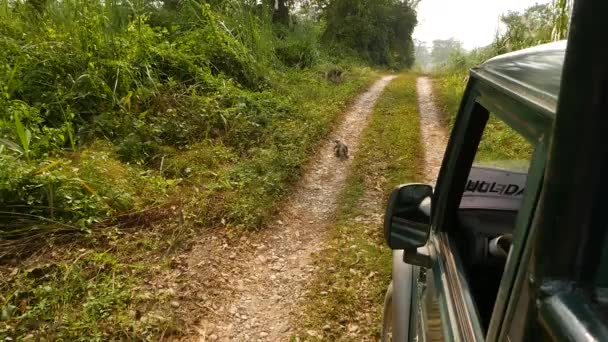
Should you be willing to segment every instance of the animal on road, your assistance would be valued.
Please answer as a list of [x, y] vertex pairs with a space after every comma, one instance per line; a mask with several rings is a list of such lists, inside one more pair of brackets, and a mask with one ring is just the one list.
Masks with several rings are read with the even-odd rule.
[[349, 158], [347, 145], [346, 145], [339, 140], [334, 140], [335, 144], [333, 148], [335, 156], [341, 160], [345, 160]]

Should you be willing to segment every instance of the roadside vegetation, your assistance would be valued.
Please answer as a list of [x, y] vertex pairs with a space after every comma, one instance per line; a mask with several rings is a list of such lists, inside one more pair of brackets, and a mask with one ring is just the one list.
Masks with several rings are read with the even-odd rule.
[[[495, 56], [548, 42], [565, 39], [567, 32], [568, 15], [572, 1], [562, 0], [551, 3], [534, 5], [522, 12], [510, 12], [502, 16], [501, 20], [505, 27], [504, 33], [498, 32], [493, 43], [488, 46], [469, 51], [465, 51], [458, 39], [437, 40], [433, 42], [432, 47], [428, 48], [422, 44], [418, 44], [416, 52], [418, 67], [424, 71], [433, 73], [435, 77], [435, 92], [446, 116], [450, 129], [453, 125], [468, 78], [469, 69]], [[500, 121], [492, 117], [488, 123], [489, 131], [484, 137], [480, 147], [480, 160], [506, 160], [529, 156], [531, 152], [530, 145], [522, 138]]]
[[[156, 339], [180, 335], [183, 323], [176, 312], [176, 292], [160, 288], [150, 293], [151, 279], [165, 269], [180, 269], [175, 254], [191, 247], [203, 229], [222, 228], [230, 238], [244, 231], [262, 228], [298, 177], [300, 171], [351, 100], [377, 76], [372, 68], [404, 68], [414, 63], [411, 34], [416, 23], [415, 11], [409, 2], [388, 0], [349, 7], [354, 0], [306, 1], [187, 0], [183, 1], [0, 1], [0, 338], [58, 340]], [[371, 34], [364, 37], [345, 23], [332, 23], [338, 19], [364, 16]], [[381, 21], [387, 12], [398, 13], [389, 21]]]
[[398, 184], [420, 181], [424, 156], [420, 135], [416, 91], [416, 74], [402, 74], [388, 85], [376, 105], [370, 122], [364, 133], [360, 149], [354, 157], [352, 168], [341, 196], [337, 218], [328, 247], [317, 255], [315, 262], [319, 269], [302, 304], [302, 311], [294, 323], [298, 331], [297, 336], [306, 340], [378, 341], [385, 292], [391, 278], [392, 252], [386, 247], [381, 229], [381, 223], [385, 202], [391, 190]]

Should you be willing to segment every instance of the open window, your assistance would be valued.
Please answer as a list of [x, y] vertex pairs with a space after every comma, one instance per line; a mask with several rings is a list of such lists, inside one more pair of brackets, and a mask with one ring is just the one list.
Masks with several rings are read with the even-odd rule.
[[487, 331], [513, 238], [517, 218], [523, 202], [527, 177], [534, 146], [504, 122], [490, 114], [484, 126], [480, 141], [475, 151], [472, 165], [468, 171], [468, 177], [459, 204], [456, 215], [456, 223], [451, 226], [448, 233], [457, 250], [472, 299], [477, 309], [483, 330]]

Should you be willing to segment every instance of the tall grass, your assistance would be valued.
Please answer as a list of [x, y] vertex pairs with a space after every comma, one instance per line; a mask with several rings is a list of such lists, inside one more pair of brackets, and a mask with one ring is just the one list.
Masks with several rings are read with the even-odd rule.
[[269, 8], [261, 8], [254, 12], [241, 1], [227, 1], [223, 11], [225, 20], [221, 25], [226, 30], [250, 50], [259, 64], [265, 66], [270, 67], [275, 60], [274, 56], [275, 38], [272, 22], [272, 15]]
[[[450, 127], [453, 126], [459, 106], [468, 78], [470, 68], [480, 64], [494, 56], [515, 50], [521, 49], [550, 41], [554, 17], [551, 5], [536, 5], [529, 8], [522, 13], [510, 13], [504, 16], [502, 20], [507, 26], [506, 33], [497, 36], [490, 45], [467, 52], [463, 51], [454, 51], [445, 62], [435, 72], [435, 88], [442, 110], [446, 114]], [[530, 157], [531, 145], [516, 132], [495, 117], [491, 116], [479, 148], [478, 161], [505, 160]]]
[[[355, 94], [369, 83], [374, 73], [351, 63], [325, 64], [314, 22], [311, 31], [297, 26], [277, 29], [263, 8], [240, 1], [120, 1], [41, 1], [42, 6], [2, 0], [0, 24], [0, 261], [0, 309], [0, 335], [19, 340], [32, 336], [49, 340], [100, 339], [163, 339], [185, 327], [174, 318], [182, 308], [175, 308], [170, 302], [179, 298], [147, 288], [146, 282], [170, 265], [173, 254], [191, 245], [202, 228], [223, 227], [228, 238], [243, 230], [262, 228], [297, 178], [303, 166]], [[279, 48], [297, 52], [300, 45], [316, 58], [294, 63], [279, 57]], [[326, 79], [326, 71], [339, 68], [345, 71], [339, 83]], [[8, 259], [16, 264], [17, 274], [3, 267]], [[29, 267], [37, 263], [36, 254], [44, 254], [42, 267]]]
[[[63, 186], [63, 179], [77, 176], [59, 166], [51, 180], [27, 176], [28, 170], [42, 169], [53, 159], [79, 158], [68, 155], [93, 145], [99, 139], [110, 141], [117, 158], [126, 163], [139, 165], [145, 169], [157, 169], [158, 163], [203, 140], [212, 140], [235, 149], [236, 155], [251, 154], [249, 150], [273, 139], [269, 124], [285, 115], [287, 104], [269, 94], [273, 70], [280, 69], [281, 59], [276, 57], [276, 46], [296, 45], [309, 37], [296, 27], [276, 35], [269, 10], [240, 1], [223, 2], [215, 8], [203, 2], [188, 0], [169, 6], [169, 2], [125, 1], [114, 0], [94, 1], [67, 0], [63, 1], [17, 2], [3, 0], [0, 4], [0, 79], [4, 85], [0, 90], [0, 142], [4, 147], [2, 161], [19, 174], [5, 174], [6, 182], [0, 185], [0, 205], [11, 205], [14, 211], [27, 212], [29, 206], [67, 205], [58, 209], [68, 214], [61, 218], [73, 223], [82, 219], [88, 222], [98, 221], [124, 207], [107, 205], [108, 201], [83, 187]], [[49, 182], [57, 182], [53, 196], [35, 191], [40, 188], [50, 188]], [[310, 34], [312, 41], [319, 39], [316, 31]], [[56, 200], [63, 195], [66, 201]]]

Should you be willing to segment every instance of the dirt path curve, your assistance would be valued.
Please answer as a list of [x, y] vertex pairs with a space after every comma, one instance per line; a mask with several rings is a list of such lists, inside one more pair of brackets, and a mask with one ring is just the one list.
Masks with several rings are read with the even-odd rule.
[[[337, 197], [343, 186], [352, 158], [346, 161], [339, 161], [332, 153], [333, 142], [328, 142], [321, 149], [320, 155], [307, 169], [301, 181], [273, 223], [260, 233], [249, 235], [238, 243], [231, 245], [222, 239], [221, 233], [204, 238], [193, 250], [188, 257], [187, 263], [190, 275], [199, 270], [198, 281], [190, 282], [189, 286], [180, 290], [194, 292], [199, 286], [198, 307], [203, 310], [203, 317], [193, 318], [193, 339], [203, 341], [215, 340], [224, 341], [287, 341], [290, 335], [289, 319], [314, 270], [311, 254], [322, 249], [327, 238], [327, 229], [336, 208]], [[339, 139], [348, 145], [351, 157], [357, 152], [361, 135], [376, 101], [386, 86], [395, 76], [386, 76], [379, 80], [357, 98], [339, 126], [330, 136], [331, 140]]]
[[445, 120], [442, 114], [437, 108], [433, 95], [433, 89], [432, 80], [426, 77], [418, 77], [417, 82], [417, 89], [420, 118], [421, 137], [424, 148], [424, 177], [423, 182], [430, 184], [435, 184], [441, 165], [448, 140], [449, 134], [445, 124]]

